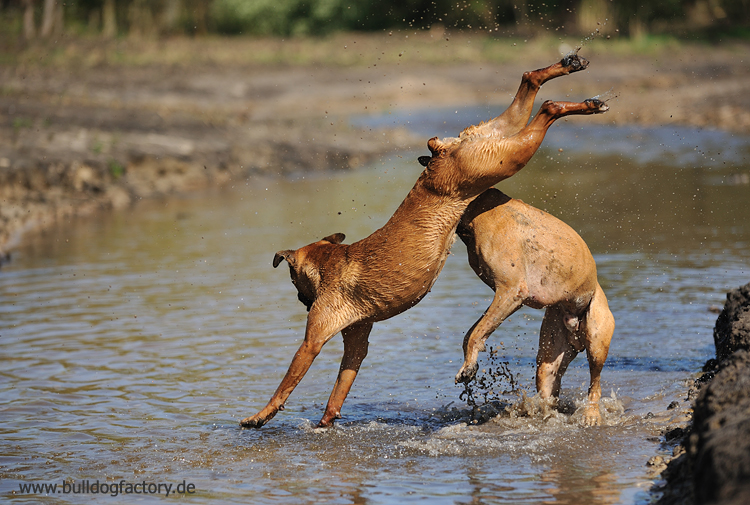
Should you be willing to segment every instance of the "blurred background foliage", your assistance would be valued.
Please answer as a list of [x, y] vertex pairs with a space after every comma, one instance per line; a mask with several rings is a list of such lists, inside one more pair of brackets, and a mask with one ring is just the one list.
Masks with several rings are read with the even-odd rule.
[[322, 36], [341, 31], [379, 31], [393, 29], [423, 29], [436, 28], [531, 36], [546, 32], [576, 35], [595, 33], [635, 38], [657, 34], [711, 38], [730, 36], [750, 38], [750, 0], [397, 0], [26, 0], [0, 0], [0, 28], [6, 39], [31, 40], [63, 34], [114, 37], [152, 38], [176, 35], [201, 35], [205, 34], [271, 36]]

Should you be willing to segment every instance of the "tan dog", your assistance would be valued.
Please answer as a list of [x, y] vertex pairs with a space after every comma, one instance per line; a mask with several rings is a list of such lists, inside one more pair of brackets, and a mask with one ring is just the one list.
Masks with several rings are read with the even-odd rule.
[[470, 201], [500, 181], [518, 172], [535, 153], [552, 123], [562, 117], [575, 114], [593, 114], [605, 112], [609, 107], [595, 98], [579, 103], [546, 101], [532, 121], [527, 125], [534, 99], [540, 86], [550, 79], [586, 68], [588, 62], [574, 54], [546, 68], [525, 73], [513, 103], [502, 115], [487, 123], [465, 129], [458, 138], [439, 140], [432, 138], [427, 144], [433, 156], [419, 159], [426, 167], [405, 199], [388, 222], [368, 237], [350, 245], [343, 245], [344, 234], [337, 234], [296, 250], [279, 251], [274, 259], [275, 267], [284, 259], [289, 263], [292, 280], [309, 311], [304, 339], [281, 383], [267, 405], [257, 414], [241, 421], [242, 427], [260, 427], [275, 416], [305, 374], [325, 343], [340, 331], [344, 337], [344, 352], [338, 376], [319, 427], [330, 426], [340, 415], [340, 410], [368, 349], [368, 339], [373, 323], [393, 317], [418, 303], [430, 290], [443, 266], [455, 236], [456, 227]]
[[601, 396], [600, 375], [607, 356], [615, 322], [605, 295], [598, 282], [595, 262], [585, 242], [572, 228], [553, 216], [493, 189], [489, 189], [476, 198], [468, 207], [457, 228], [457, 233], [467, 247], [470, 267], [495, 293], [492, 303], [484, 314], [467, 333], [463, 343], [465, 360], [455, 382], [469, 382], [476, 376], [478, 352], [484, 350], [486, 338], [507, 318], [523, 305], [538, 309], [546, 308], [541, 328], [537, 361], [536, 386], [542, 398], [551, 399], [555, 404], [560, 391], [561, 379], [569, 364], [580, 351], [586, 350], [590, 369], [590, 386], [583, 421], [587, 425], [599, 424], [601, 420], [598, 404]]

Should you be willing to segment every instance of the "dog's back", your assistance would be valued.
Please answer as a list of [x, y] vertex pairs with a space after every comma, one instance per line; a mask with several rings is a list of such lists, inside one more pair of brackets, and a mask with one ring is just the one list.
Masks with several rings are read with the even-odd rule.
[[596, 268], [594, 260], [585, 242], [571, 227], [548, 213], [512, 198], [494, 188], [485, 192], [472, 202], [460, 222], [457, 233], [467, 246], [470, 265], [477, 275], [494, 290], [520, 284], [523, 279], [528, 291], [527, 305], [538, 308], [569, 299], [577, 305], [587, 305], [596, 288]]

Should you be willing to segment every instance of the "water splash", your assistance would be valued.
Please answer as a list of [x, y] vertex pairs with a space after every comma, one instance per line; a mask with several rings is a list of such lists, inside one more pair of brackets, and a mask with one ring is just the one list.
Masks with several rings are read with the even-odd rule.
[[577, 55], [580, 50], [582, 49], [582, 45], [579, 45], [574, 48], [570, 48], [569, 44], [562, 44], [560, 47], [561, 53], [563, 53], [563, 60]]
[[604, 18], [604, 22], [597, 22], [597, 25], [603, 28], [596, 28], [590, 33], [581, 40], [579, 49], [584, 46], [596, 39], [598, 37], [606, 37], [608, 40], [610, 37], [609, 35], [605, 35], [602, 30], [607, 26], [608, 18]]
[[[557, 425], [582, 425], [584, 414], [589, 405], [588, 400], [585, 395], [584, 391], [579, 391], [576, 396], [562, 396], [558, 399], [543, 399], [539, 394], [529, 397], [523, 392], [517, 402], [511, 405], [499, 416], [492, 420], [497, 423], [502, 424], [504, 418], [512, 421], [525, 420], [532, 423], [542, 423], [548, 426]], [[624, 414], [625, 409], [623, 404], [617, 397], [615, 392], [611, 391], [610, 398], [602, 397], [599, 403], [599, 409], [602, 416], [602, 425], [609, 426], [618, 425], [629, 420]], [[515, 427], [515, 421], [511, 424]]]
[[609, 90], [599, 95], [595, 96], [591, 98], [606, 103], [612, 100], [619, 98], [619, 93], [614, 91], [612, 87]]
[[[477, 416], [472, 415], [472, 421], [477, 422], [482, 410], [492, 410], [492, 404], [502, 403], [504, 395], [517, 394], [519, 390], [518, 380], [511, 370], [509, 361], [502, 361], [498, 354], [498, 349], [490, 347], [488, 355], [488, 367], [484, 369], [469, 382], [463, 384], [464, 389], [459, 396], [460, 400], [465, 401]], [[503, 386], [507, 381], [508, 387]]]

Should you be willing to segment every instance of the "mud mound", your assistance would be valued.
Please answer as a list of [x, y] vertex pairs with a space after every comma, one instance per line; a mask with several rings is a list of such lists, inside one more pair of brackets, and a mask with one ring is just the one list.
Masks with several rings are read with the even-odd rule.
[[714, 331], [717, 360], [709, 360], [704, 369], [709, 371], [698, 381], [704, 382], [695, 401], [693, 423], [683, 442], [684, 450], [678, 446], [675, 451], [682, 454], [671, 461], [663, 475], [667, 482], [666, 488], [659, 490], [664, 494], [658, 502], [662, 505], [680, 503], [735, 505], [750, 503], [750, 283], [728, 292], [726, 305], [717, 320]]
[[725, 305], [717, 320], [714, 331], [714, 340], [718, 359], [722, 361], [740, 349], [750, 351], [750, 283], [728, 293]]
[[693, 427], [687, 442], [688, 452], [693, 461], [695, 503], [750, 503], [750, 351], [740, 350], [723, 361], [721, 369], [707, 387], [702, 390], [696, 402]]

